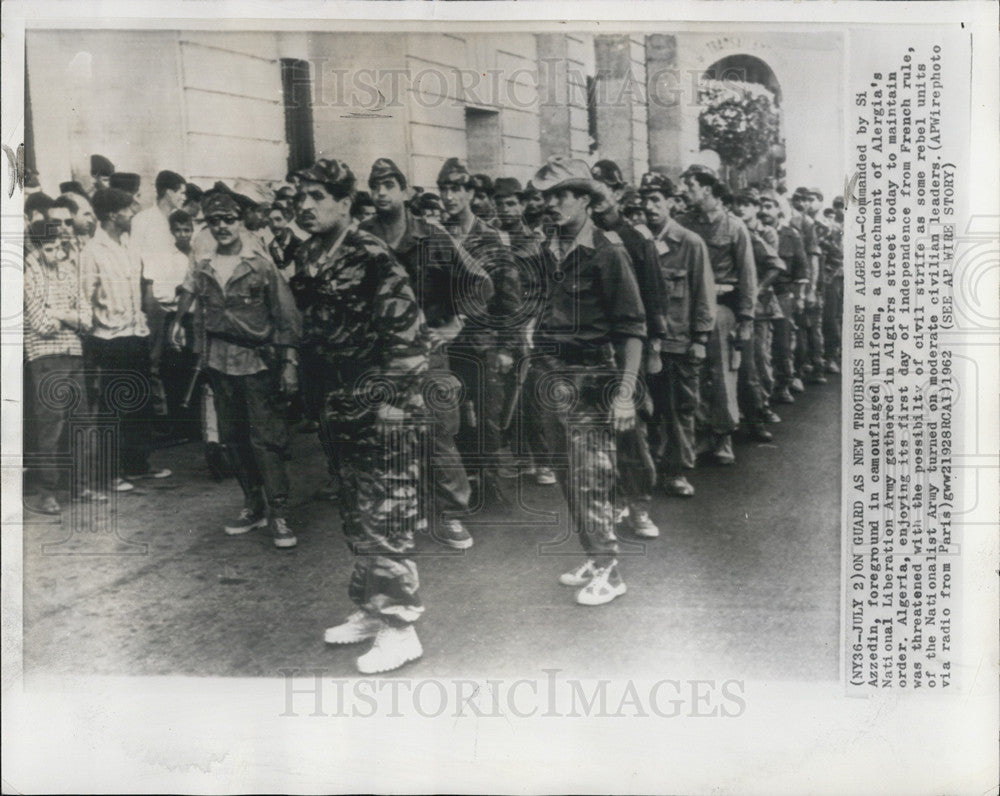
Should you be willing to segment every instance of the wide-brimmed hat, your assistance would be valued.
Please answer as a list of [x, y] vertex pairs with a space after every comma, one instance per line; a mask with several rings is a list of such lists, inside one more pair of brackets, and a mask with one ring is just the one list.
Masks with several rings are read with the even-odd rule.
[[587, 191], [597, 198], [605, 197], [604, 186], [592, 178], [591, 171], [585, 161], [561, 156], [552, 156], [547, 161], [536, 173], [532, 179], [533, 186], [542, 193], [553, 191], [559, 189], [575, 189]]

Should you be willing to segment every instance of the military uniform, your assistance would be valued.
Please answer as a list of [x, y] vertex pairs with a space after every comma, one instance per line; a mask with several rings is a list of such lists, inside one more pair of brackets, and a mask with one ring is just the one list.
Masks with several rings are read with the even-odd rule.
[[599, 566], [608, 566], [619, 552], [614, 530], [615, 436], [609, 421], [610, 401], [620, 373], [613, 354], [613, 343], [628, 338], [645, 338], [645, 312], [628, 256], [617, 235], [600, 231], [588, 219], [568, 251], [561, 251], [554, 237], [542, 249], [546, 281], [545, 301], [534, 336], [536, 351], [525, 390], [542, 426], [547, 450], [567, 500], [572, 523], [589, 558]]
[[[425, 321], [405, 270], [382, 241], [366, 231], [347, 229], [337, 241], [326, 235], [311, 237], [300, 250], [292, 283], [303, 309], [303, 348], [322, 362], [324, 404], [320, 422], [332, 458], [339, 471], [341, 488], [340, 505], [344, 533], [356, 560], [348, 589], [351, 600], [366, 613], [397, 627], [414, 622], [424, 611], [418, 592], [418, 572], [412, 554], [417, 514], [424, 376], [429, 365]], [[377, 421], [379, 408], [391, 407], [404, 413], [404, 422], [384, 424]]]
[[290, 493], [286, 463], [289, 453], [289, 435], [279, 383], [282, 350], [297, 346], [302, 322], [288, 287], [267, 255], [246, 231], [241, 234], [242, 248], [229, 278], [221, 282], [214, 266], [221, 255], [204, 253], [195, 259], [181, 289], [197, 298], [198, 309], [195, 315], [195, 334], [214, 395], [221, 443], [225, 446], [244, 495], [245, 506], [255, 517], [263, 514], [266, 505], [275, 516], [282, 517]]
[[[438, 328], [474, 311], [492, 296], [492, 282], [484, 270], [471, 258], [461, 255], [455, 243], [444, 229], [405, 210], [405, 232], [392, 252], [405, 268], [429, 329]], [[427, 383], [439, 400], [430, 401], [426, 410], [431, 420], [431, 444], [434, 467], [421, 482], [422, 496], [420, 516], [435, 520], [441, 512], [456, 514], [468, 512], [470, 493], [469, 481], [455, 441], [460, 425], [459, 396], [461, 386], [451, 370], [446, 345], [430, 352]], [[363, 226], [363, 230], [386, 242], [390, 234], [377, 215]]]
[[810, 283], [815, 285], [815, 300], [801, 311], [796, 319], [797, 335], [795, 358], [797, 375], [804, 376], [810, 371], [822, 373], [824, 366], [823, 358], [824, 350], [822, 330], [822, 248], [820, 244], [820, 232], [815, 221], [805, 214], [797, 213], [792, 216], [788, 224], [801, 235], [809, 264], [810, 271], [809, 275]]
[[681, 219], [684, 225], [704, 240], [708, 249], [716, 287], [717, 301], [716, 323], [709, 340], [701, 409], [704, 425], [716, 435], [727, 435], [737, 428], [739, 421], [737, 394], [738, 363], [736, 339], [737, 321], [753, 321], [756, 300], [757, 280], [750, 236], [743, 222], [720, 207], [710, 217], [698, 208], [694, 208]]
[[447, 227], [463, 251], [475, 261], [489, 276], [493, 285], [493, 294], [484, 311], [470, 314], [462, 331], [452, 344], [449, 351], [452, 370], [462, 383], [467, 397], [464, 428], [459, 438], [460, 449], [470, 462], [479, 456], [484, 464], [485, 485], [495, 495], [500, 493], [497, 481], [498, 452], [502, 446], [501, 424], [504, 407], [504, 386], [513, 368], [502, 360], [501, 353], [514, 362], [518, 348], [522, 318], [521, 278], [509, 248], [497, 230], [476, 218], [467, 234], [463, 235], [455, 226]]
[[774, 320], [773, 329], [772, 361], [775, 381], [773, 395], [785, 403], [790, 402], [789, 388], [795, 378], [795, 353], [797, 332], [796, 319], [798, 312], [796, 306], [798, 292], [809, 283], [809, 264], [801, 236], [792, 226], [784, 225], [776, 229], [778, 253], [786, 267], [774, 284], [774, 289], [781, 311], [781, 317]]
[[699, 401], [699, 380], [702, 362], [691, 359], [690, 350], [692, 344], [706, 345], [714, 327], [716, 311], [715, 283], [707, 248], [701, 238], [670, 219], [655, 237], [655, 244], [665, 289], [663, 306], [665, 333], [661, 347], [662, 371], [647, 378], [654, 402], [653, 451], [658, 468], [665, 479], [676, 478], [695, 466], [695, 414]]
[[843, 230], [837, 227], [828, 227], [828, 233], [820, 243], [824, 253], [824, 263], [825, 269], [824, 280], [825, 288], [823, 310], [823, 332], [827, 369], [837, 373], [841, 356], [844, 279]]

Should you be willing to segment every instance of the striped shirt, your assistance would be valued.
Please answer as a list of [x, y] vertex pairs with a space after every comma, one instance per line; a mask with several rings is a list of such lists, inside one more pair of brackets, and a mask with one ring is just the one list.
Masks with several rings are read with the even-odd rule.
[[54, 268], [45, 265], [40, 252], [32, 251], [26, 256], [24, 279], [24, 345], [26, 360], [32, 361], [45, 356], [58, 355], [82, 356], [81, 340], [78, 334], [55, 318], [53, 314], [64, 315], [77, 311], [79, 295], [79, 276], [74, 258], [65, 258]]
[[102, 228], [98, 228], [94, 236], [84, 248], [81, 255], [82, 284], [85, 298], [90, 301], [92, 314], [92, 335], [105, 340], [132, 336], [145, 337], [150, 334], [142, 308], [141, 285], [141, 263], [126, 247], [114, 241]]

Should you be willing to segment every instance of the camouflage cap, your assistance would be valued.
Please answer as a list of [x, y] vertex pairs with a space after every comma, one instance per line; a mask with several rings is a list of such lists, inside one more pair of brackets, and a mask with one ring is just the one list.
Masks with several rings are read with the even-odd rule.
[[471, 180], [471, 176], [467, 168], [459, 158], [452, 157], [446, 160], [437, 177], [437, 185], [449, 184], [467, 186]]
[[479, 173], [471, 176], [471, 182], [474, 189], [477, 193], [483, 193], [488, 196], [492, 196], [494, 191], [494, 184], [491, 178], [487, 175]]
[[211, 216], [231, 213], [242, 216], [244, 210], [247, 206], [246, 202], [241, 202], [238, 196], [222, 182], [216, 182], [210, 190], [206, 192], [202, 198], [201, 205], [203, 214], [207, 218]]
[[677, 192], [674, 183], [665, 175], [659, 172], [646, 172], [642, 177], [638, 191], [641, 194], [660, 192], [666, 199], [675, 196]]
[[401, 188], [405, 188], [407, 183], [405, 177], [393, 160], [384, 157], [380, 157], [373, 162], [368, 180], [369, 188], [376, 182], [385, 179], [392, 178], [396, 180]]
[[289, 179], [318, 183], [325, 185], [335, 193], [345, 196], [353, 191], [356, 183], [355, 176], [347, 164], [341, 160], [331, 159], [318, 159], [310, 166], [291, 173]]

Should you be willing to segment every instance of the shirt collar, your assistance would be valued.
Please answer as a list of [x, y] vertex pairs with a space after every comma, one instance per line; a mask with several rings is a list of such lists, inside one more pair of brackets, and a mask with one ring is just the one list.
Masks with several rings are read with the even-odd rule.
[[559, 262], [565, 261], [575, 248], [585, 248], [591, 251], [595, 249], [594, 237], [596, 228], [592, 220], [588, 217], [576, 236], [566, 249], [565, 251], [561, 251], [557, 232], [553, 234], [548, 243], [548, 248]]

